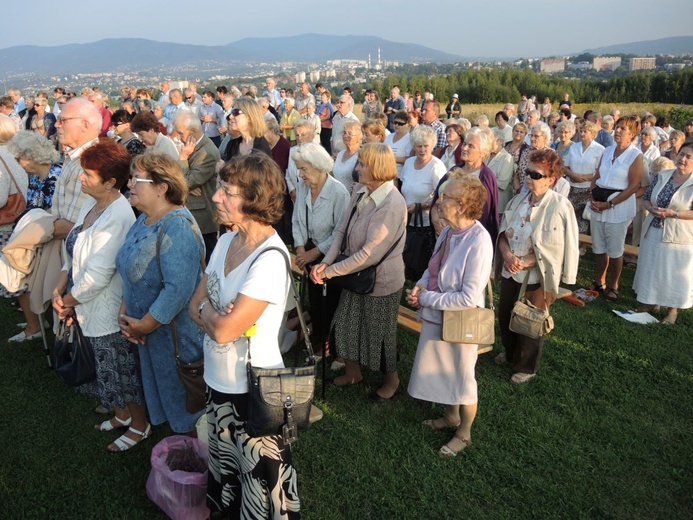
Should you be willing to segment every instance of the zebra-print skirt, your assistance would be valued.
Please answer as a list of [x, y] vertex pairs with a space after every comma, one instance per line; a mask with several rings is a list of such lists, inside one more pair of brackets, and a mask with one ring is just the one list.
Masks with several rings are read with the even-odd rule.
[[247, 394], [225, 394], [210, 388], [207, 401], [207, 411], [209, 458], [207, 504], [211, 511], [222, 511], [231, 518], [254, 519], [291, 520], [300, 518], [300, 503], [297, 487], [297, 474], [293, 465], [290, 445], [284, 443], [281, 436], [249, 437], [244, 428], [247, 415]]

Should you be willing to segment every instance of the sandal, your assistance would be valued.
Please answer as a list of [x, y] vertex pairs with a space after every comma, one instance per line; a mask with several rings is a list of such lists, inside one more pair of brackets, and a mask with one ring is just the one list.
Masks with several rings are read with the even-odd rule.
[[588, 290], [595, 291], [601, 294], [606, 290], [606, 283], [599, 284], [597, 281], [593, 281], [591, 285], [587, 288]]
[[433, 430], [441, 430], [447, 428], [455, 428], [459, 427], [459, 422], [455, 424], [450, 423], [447, 417], [444, 416], [437, 419], [428, 419], [423, 421], [421, 424]]
[[678, 314], [678, 310], [675, 310], [673, 313], [672, 310], [669, 310], [666, 315], [662, 320], [661, 323], [667, 325], [674, 325], [676, 322]]
[[604, 294], [604, 298], [608, 301], [613, 303], [617, 302], [619, 295], [619, 293], [617, 289], [613, 288], [609, 288]]
[[[441, 447], [438, 453], [440, 457], [445, 458], [452, 458], [456, 457], [458, 453], [469, 447], [472, 443], [471, 439], [465, 439], [456, 435], [447, 443], [447, 444]], [[452, 447], [449, 445], [454, 444]]]
[[[135, 429], [130, 427], [128, 431], [140, 436], [140, 440], [134, 440], [124, 434], [118, 438], [110, 445], [106, 449], [111, 452], [114, 453], [126, 451], [132, 448], [143, 441], [148, 438], [151, 432], [151, 424], [148, 424], [144, 432]], [[111, 449], [111, 446], [115, 446], [117, 449]]]
[[527, 382], [536, 377], [536, 373], [529, 374], [527, 373], [522, 373], [518, 372], [513, 374], [510, 379], [511, 382], [517, 384], [522, 384]]
[[[131, 417], [124, 421], [116, 416], [115, 416], [110, 419], [104, 421], [100, 424], [94, 426], [95, 430], [100, 431], [111, 431], [115, 429], [119, 429], [129, 427], [131, 423], [132, 419]], [[112, 424], [114, 419], [118, 424]]]

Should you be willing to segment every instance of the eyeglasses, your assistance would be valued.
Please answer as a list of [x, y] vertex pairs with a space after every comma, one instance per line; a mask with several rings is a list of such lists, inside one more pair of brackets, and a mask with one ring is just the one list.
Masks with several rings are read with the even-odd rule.
[[57, 123], [63, 124], [67, 121], [75, 119], [85, 119], [81, 117], [63, 117], [59, 116], [57, 119]]
[[403, 126], [408, 124], [406, 122], [398, 121], [394, 121], [394, 125], [399, 126]]
[[112, 122], [110, 126], [117, 127], [121, 125], [126, 124], [128, 123], [124, 122], [120, 121], [122, 122]]
[[217, 185], [217, 190], [222, 190], [226, 196], [231, 197], [238, 197], [242, 198], [242, 195], [239, 193], [234, 193], [230, 192], [230, 187], [227, 183], [218, 182]]
[[244, 113], [241, 109], [235, 108], [231, 110], [230, 114], [231, 116], [236, 117], [239, 115], [244, 114]]
[[530, 134], [530, 139], [538, 139], [544, 137], [546, 137], [542, 134]]
[[193, 98], [194, 97], [186, 97], [186, 100], [191, 101]]
[[132, 187], [136, 187], [139, 183], [154, 183], [155, 181], [151, 179], [140, 178], [132, 176], [129, 180], [130, 184]]
[[535, 170], [527, 169], [526, 172], [527, 176], [534, 180], [540, 180], [540, 179], [548, 177], [548, 175], [543, 174], [540, 172]]
[[440, 202], [443, 202], [453, 200], [459, 202], [462, 200], [459, 198], [450, 196], [445, 194], [446, 193], [441, 193], [439, 198]]

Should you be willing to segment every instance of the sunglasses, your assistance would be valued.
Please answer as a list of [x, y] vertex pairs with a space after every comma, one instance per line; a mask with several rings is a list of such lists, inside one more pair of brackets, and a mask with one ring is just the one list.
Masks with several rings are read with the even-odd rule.
[[243, 112], [241, 109], [235, 108], [231, 110], [230, 115], [234, 117], [236, 117], [239, 115], [243, 114]]
[[394, 125], [399, 126], [403, 126], [407, 124], [406, 122], [396, 121], [395, 120]]
[[527, 176], [534, 180], [540, 180], [540, 179], [548, 177], [547, 175], [543, 174], [540, 172], [535, 170], [527, 169], [526, 172]]

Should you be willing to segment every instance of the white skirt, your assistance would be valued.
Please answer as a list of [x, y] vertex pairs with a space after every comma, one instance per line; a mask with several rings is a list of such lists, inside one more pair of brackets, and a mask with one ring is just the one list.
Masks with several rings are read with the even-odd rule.
[[633, 284], [633, 288], [637, 295], [637, 300], [644, 304], [685, 309], [693, 306], [693, 254], [693, 245], [665, 243], [662, 242], [663, 229], [650, 226], [642, 238], [640, 246], [637, 268]]
[[441, 337], [442, 325], [423, 321], [421, 333], [414, 361], [408, 388], [408, 392], [412, 397], [427, 401], [449, 405], [459, 404], [464, 405], [476, 404], [478, 400], [477, 391], [477, 383], [475, 377], [475, 365], [478, 357], [477, 345], [444, 342]]

